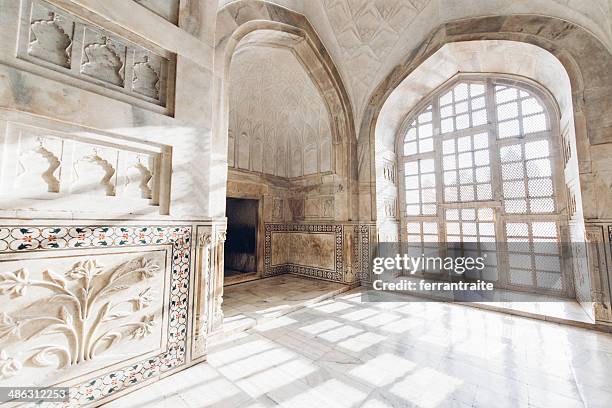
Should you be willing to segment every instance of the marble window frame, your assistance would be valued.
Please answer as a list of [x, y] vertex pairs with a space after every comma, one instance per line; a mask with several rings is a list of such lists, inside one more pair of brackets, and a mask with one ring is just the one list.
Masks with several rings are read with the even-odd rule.
[[[406, 114], [395, 137], [395, 150], [397, 155], [400, 232], [400, 242], [408, 242], [407, 223], [414, 222], [436, 222], [438, 229], [438, 242], [446, 242], [445, 217], [444, 210], [454, 208], [494, 208], [497, 215], [494, 217], [496, 242], [504, 244], [505, 226], [507, 222], [554, 221], [557, 225], [557, 238], [560, 243], [569, 242], [567, 234], [567, 209], [563, 186], [564, 182], [561, 132], [560, 127], [560, 111], [553, 96], [544, 88], [533, 80], [508, 74], [482, 73], [460, 73], [455, 75], [429, 93]], [[499, 147], [519, 142], [524, 144], [524, 138], [519, 137], [498, 139], [497, 105], [494, 99], [494, 88], [498, 85], [509, 86], [528, 91], [542, 104], [549, 130], [534, 133], [533, 141], [546, 140], [550, 142], [550, 159], [553, 171], [553, 196], [555, 203], [555, 211], [551, 213], [506, 214], [503, 208], [503, 199], [495, 200], [501, 196], [501, 164], [490, 163], [492, 199], [487, 201], [455, 202], [446, 202], [443, 194], [442, 141], [464, 136], [488, 132], [492, 160], [499, 160]], [[487, 124], [441, 133], [440, 127], [440, 97], [453, 89], [457, 84], [470, 82], [485, 83], [485, 108], [487, 112]], [[406, 215], [406, 188], [404, 180], [404, 163], [421, 159], [433, 159], [436, 183], [436, 213], [431, 215]], [[571, 283], [573, 274], [570, 266], [566, 261], [565, 246], [561, 245], [560, 249], [562, 290], [545, 289], [537, 286], [530, 287], [512, 284], [509, 277], [508, 255], [504, 249], [498, 249], [497, 276], [496, 287], [556, 295], [572, 296], [574, 288]], [[404, 154], [404, 138], [413, 121], [417, 116], [425, 111], [432, 104], [434, 149], [430, 152], [418, 153], [408, 155]]]

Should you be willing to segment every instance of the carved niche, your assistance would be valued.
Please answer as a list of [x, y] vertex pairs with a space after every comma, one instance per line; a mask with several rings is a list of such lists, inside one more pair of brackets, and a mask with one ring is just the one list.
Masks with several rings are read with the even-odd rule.
[[234, 140], [236, 155], [233, 166], [250, 171], [290, 178], [330, 171], [332, 166], [332, 132], [329, 121], [329, 115], [323, 98], [302, 64], [291, 50], [273, 47], [247, 46], [240, 46], [232, 59], [230, 69], [231, 84], [229, 92], [229, 133], [235, 136]]
[[283, 220], [284, 200], [280, 198], [274, 198], [273, 201], [273, 206], [272, 219], [277, 221], [281, 221]]
[[161, 77], [159, 76], [162, 69], [162, 62], [160, 57], [144, 52], [137, 53], [142, 55], [137, 57], [133, 70], [132, 89], [135, 92], [153, 99], [159, 99], [159, 95], [160, 91], [159, 86]]
[[27, 53], [32, 56], [62, 67], [69, 68], [71, 61], [71, 49], [74, 27], [74, 22], [67, 15], [58, 13], [41, 3], [37, 3], [32, 7], [29, 40]]
[[80, 72], [84, 74], [108, 83], [121, 87], [124, 85], [124, 66], [126, 58], [127, 47], [119, 39], [111, 38], [96, 30], [85, 28], [85, 32], [83, 44], [83, 56], [80, 67]]
[[167, 100], [174, 83], [167, 78], [174, 73], [175, 55], [166, 51], [159, 49], [154, 44], [138, 45], [112, 32], [94, 25], [75, 15], [42, 0], [23, 0], [22, 5], [22, 14], [29, 16], [29, 24], [22, 24], [19, 32], [18, 57], [50, 69], [102, 86], [99, 91], [106, 94], [108, 90], [117, 91], [140, 100], [129, 100], [140, 105], [141, 100], [166, 108], [163, 113], [172, 112]]

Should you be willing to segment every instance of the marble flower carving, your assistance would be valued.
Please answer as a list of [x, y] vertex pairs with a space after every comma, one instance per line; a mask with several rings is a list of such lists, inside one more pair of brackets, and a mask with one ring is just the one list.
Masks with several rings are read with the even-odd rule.
[[[156, 323], [154, 314], [146, 315], [134, 321], [134, 313], [148, 308], [154, 300], [154, 294], [150, 286], [134, 295], [128, 295], [127, 291], [132, 285], [153, 278], [159, 271], [159, 265], [143, 256], [111, 268], [106, 268], [94, 259], [88, 259], [78, 262], [62, 275], [49, 270], [42, 271], [41, 279], [33, 279], [26, 268], [0, 274], [0, 295], [7, 295], [13, 298], [21, 297], [34, 288], [50, 291], [50, 296], [42, 300], [50, 306], [38, 308], [39, 314], [32, 318], [31, 313], [26, 317], [12, 316], [4, 312], [0, 314], [0, 342], [12, 338], [24, 343], [50, 335], [59, 335], [64, 340], [44, 345], [34, 344], [24, 353], [28, 356], [24, 361], [31, 365], [42, 367], [55, 365], [59, 368], [69, 367], [94, 359], [96, 355], [107, 350], [124, 338], [141, 339], [151, 334]], [[0, 372], [3, 378], [11, 376], [21, 368], [21, 363], [8, 357], [6, 351], [0, 357]]]

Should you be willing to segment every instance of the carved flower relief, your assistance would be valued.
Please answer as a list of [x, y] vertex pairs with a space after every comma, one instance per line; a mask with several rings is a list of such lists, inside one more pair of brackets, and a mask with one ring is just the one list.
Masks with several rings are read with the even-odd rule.
[[15, 358], [9, 357], [5, 350], [0, 350], [0, 380], [9, 378], [13, 376], [20, 370], [21, 370], [22, 366], [21, 362]]
[[130, 336], [133, 339], [141, 339], [148, 335], [152, 333], [153, 328], [156, 323], [155, 319], [155, 315], [151, 315], [147, 316], [144, 316], [142, 320], [138, 326], [133, 330]]
[[149, 287], [143, 291], [138, 294], [138, 296], [134, 301], [135, 309], [139, 311], [147, 307], [152, 303], [153, 299], [153, 294], [151, 288]]
[[121, 45], [116, 43], [108, 37], [102, 36], [102, 43], [94, 42], [84, 47], [84, 57], [81, 66], [81, 72], [85, 74], [120, 87], [124, 86], [123, 71], [124, 63], [118, 50]]
[[23, 268], [13, 272], [8, 272], [0, 274], [0, 294], [4, 294], [7, 293], [13, 297], [23, 296], [26, 292], [26, 288], [30, 285], [29, 278], [29, 274], [27, 269]]
[[50, 20], [43, 20], [33, 21], [30, 26], [31, 34], [30, 38], [31, 40], [28, 47], [28, 54], [62, 67], [70, 68], [70, 50], [72, 42], [70, 35], [72, 33], [66, 33], [62, 27], [61, 18], [53, 12], [49, 12]]
[[133, 69], [132, 90], [138, 93], [154, 99], [159, 100], [159, 95], [160, 77], [159, 75], [149, 61], [149, 58], [146, 54], [143, 58], [143, 62], [138, 62], [134, 65]]
[[14, 336], [20, 339], [21, 335], [20, 326], [21, 328], [20, 322], [15, 319], [3, 311], [0, 315], [0, 339], [9, 336]]
[[78, 262], [69, 270], [64, 274], [71, 279], [75, 279], [88, 278], [86, 279], [91, 280], [96, 276], [100, 275], [103, 271], [102, 266], [98, 264], [97, 260], [93, 259], [89, 259], [87, 260]]
[[[25, 268], [10, 272], [0, 273], [0, 294], [8, 294], [14, 297], [24, 295], [28, 287], [45, 289], [54, 292], [53, 300], [64, 302], [59, 311], [59, 315], [50, 315], [44, 314], [29, 318], [19, 319], [0, 311], [0, 340], [10, 336], [15, 336], [20, 339], [25, 326], [33, 322], [44, 320], [51, 324], [32, 326], [33, 332], [28, 331], [27, 337], [24, 341], [50, 334], [63, 334], [71, 347], [65, 347], [61, 345], [46, 345], [29, 349], [33, 354], [26, 360], [39, 367], [46, 367], [56, 364], [61, 368], [72, 366], [94, 359], [98, 354], [107, 350], [126, 335], [138, 340], [152, 333], [156, 323], [154, 314], [145, 316], [139, 321], [133, 322], [119, 320], [129, 317], [133, 312], [147, 309], [154, 301], [151, 287], [142, 290], [137, 295], [114, 304], [104, 296], [108, 294], [128, 289], [134, 278], [142, 280], [150, 278], [157, 274], [159, 267], [154, 260], [141, 257], [121, 264], [115, 268], [106, 269], [94, 259], [88, 259], [75, 263], [65, 274], [57, 274], [49, 270], [42, 271], [42, 280], [33, 279]], [[6, 357], [0, 363], [0, 369], [10, 374], [21, 367], [19, 362]], [[98, 330], [100, 323], [113, 320], [119, 321], [119, 326], [115, 325], [104, 332]], [[79, 331], [75, 321], [78, 317], [88, 329], [88, 333]], [[133, 306], [128, 310], [116, 310], [117, 306], [129, 303]], [[67, 278], [74, 281], [76, 288], [69, 287]], [[95, 306], [103, 301], [106, 302], [100, 307]]]

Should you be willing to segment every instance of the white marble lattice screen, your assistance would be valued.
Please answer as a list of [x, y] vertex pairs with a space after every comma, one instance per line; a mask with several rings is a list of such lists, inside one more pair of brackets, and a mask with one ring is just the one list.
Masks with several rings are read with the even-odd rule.
[[542, 292], [570, 293], [573, 287], [562, 262], [561, 234], [562, 184], [562, 172], [556, 172], [560, 156], [555, 137], [558, 133], [558, 122], [545, 93], [528, 84], [504, 78], [460, 78], [443, 86], [406, 118], [398, 135], [398, 159], [400, 163], [401, 214], [404, 239], [424, 251], [442, 253], [447, 250], [439, 242], [466, 247], [488, 257], [485, 270], [475, 278], [490, 280], [503, 287]]

